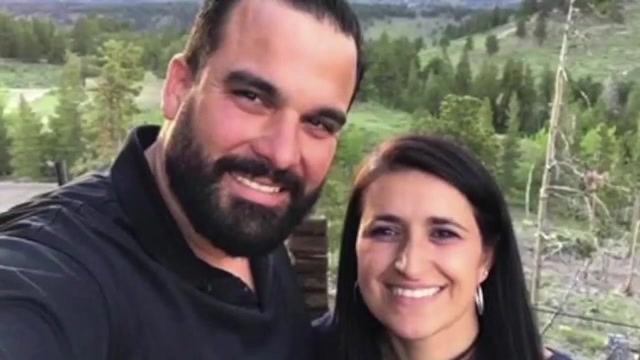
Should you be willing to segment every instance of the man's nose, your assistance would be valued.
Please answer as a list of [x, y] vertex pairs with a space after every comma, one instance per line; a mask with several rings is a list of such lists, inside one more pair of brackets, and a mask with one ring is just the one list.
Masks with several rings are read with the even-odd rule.
[[301, 159], [301, 150], [299, 117], [295, 114], [283, 111], [277, 113], [269, 120], [269, 124], [265, 126], [261, 135], [253, 143], [253, 151], [260, 156], [265, 158], [270, 161], [271, 165], [278, 169], [291, 169], [297, 167]]

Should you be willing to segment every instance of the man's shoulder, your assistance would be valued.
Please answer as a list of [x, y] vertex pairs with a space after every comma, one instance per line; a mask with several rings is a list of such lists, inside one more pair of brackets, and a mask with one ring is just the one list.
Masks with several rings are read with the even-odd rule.
[[7, 236], [34, 241], [56, 241], [71, 242], [87, 229], [108, 226], [120, 213], [109, 177], [103, 174], [95, 173], [82, 178], [74, 182], [31, 198], [0, 215], [0, 237]]

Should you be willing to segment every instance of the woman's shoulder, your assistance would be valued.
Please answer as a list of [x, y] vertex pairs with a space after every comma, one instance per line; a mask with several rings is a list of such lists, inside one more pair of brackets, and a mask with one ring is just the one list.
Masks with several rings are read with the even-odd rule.
[[312, 321], [312, 326], [315, 332], [323, 334], [329, 334], [335, 332], [335, 326], [332, 312], [328, 312], [319, 317]]
[[328, 312], [322, 316], [312, 321], [313, 333], [317, 359], [322, 360], [335, 358], [335, 353], [337, 350], [337, 328], [332, 313]]
[[548, 348], [547, 348], [549, 355], [546, 359], [547, 360], [572, 360], [572, 359], [569, 355], [554, 349]]

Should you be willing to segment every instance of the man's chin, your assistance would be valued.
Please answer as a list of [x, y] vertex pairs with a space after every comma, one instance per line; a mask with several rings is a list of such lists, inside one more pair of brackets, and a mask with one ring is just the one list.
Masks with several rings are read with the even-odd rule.
[[254, 258], [267, 255], [272, 252], [284, 243], [285, 238], [281, 239], [272, 238], [270, 239], [262, 239], [252, 238], [251, 241], [241, 241], [237, 238], [230, 241], [219, 237], [215, 238], [208, 238], [211, 245], [220, 250], [230, 257], [239, 258]]

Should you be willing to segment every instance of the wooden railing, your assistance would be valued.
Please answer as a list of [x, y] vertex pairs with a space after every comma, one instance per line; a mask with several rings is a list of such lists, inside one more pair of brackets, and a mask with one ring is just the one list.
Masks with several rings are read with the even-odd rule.
[[327, 221], [323, 218], [310, 218], [305, 221], [298, 227], [287, 241], [287, 246], [302, 289], [304, 293], [305, 301], [308, 310], [313, 319], [325, 313], [328, 309], [328, 288], [327, 279], [328, 261], [327, 256], [328, 252]]

